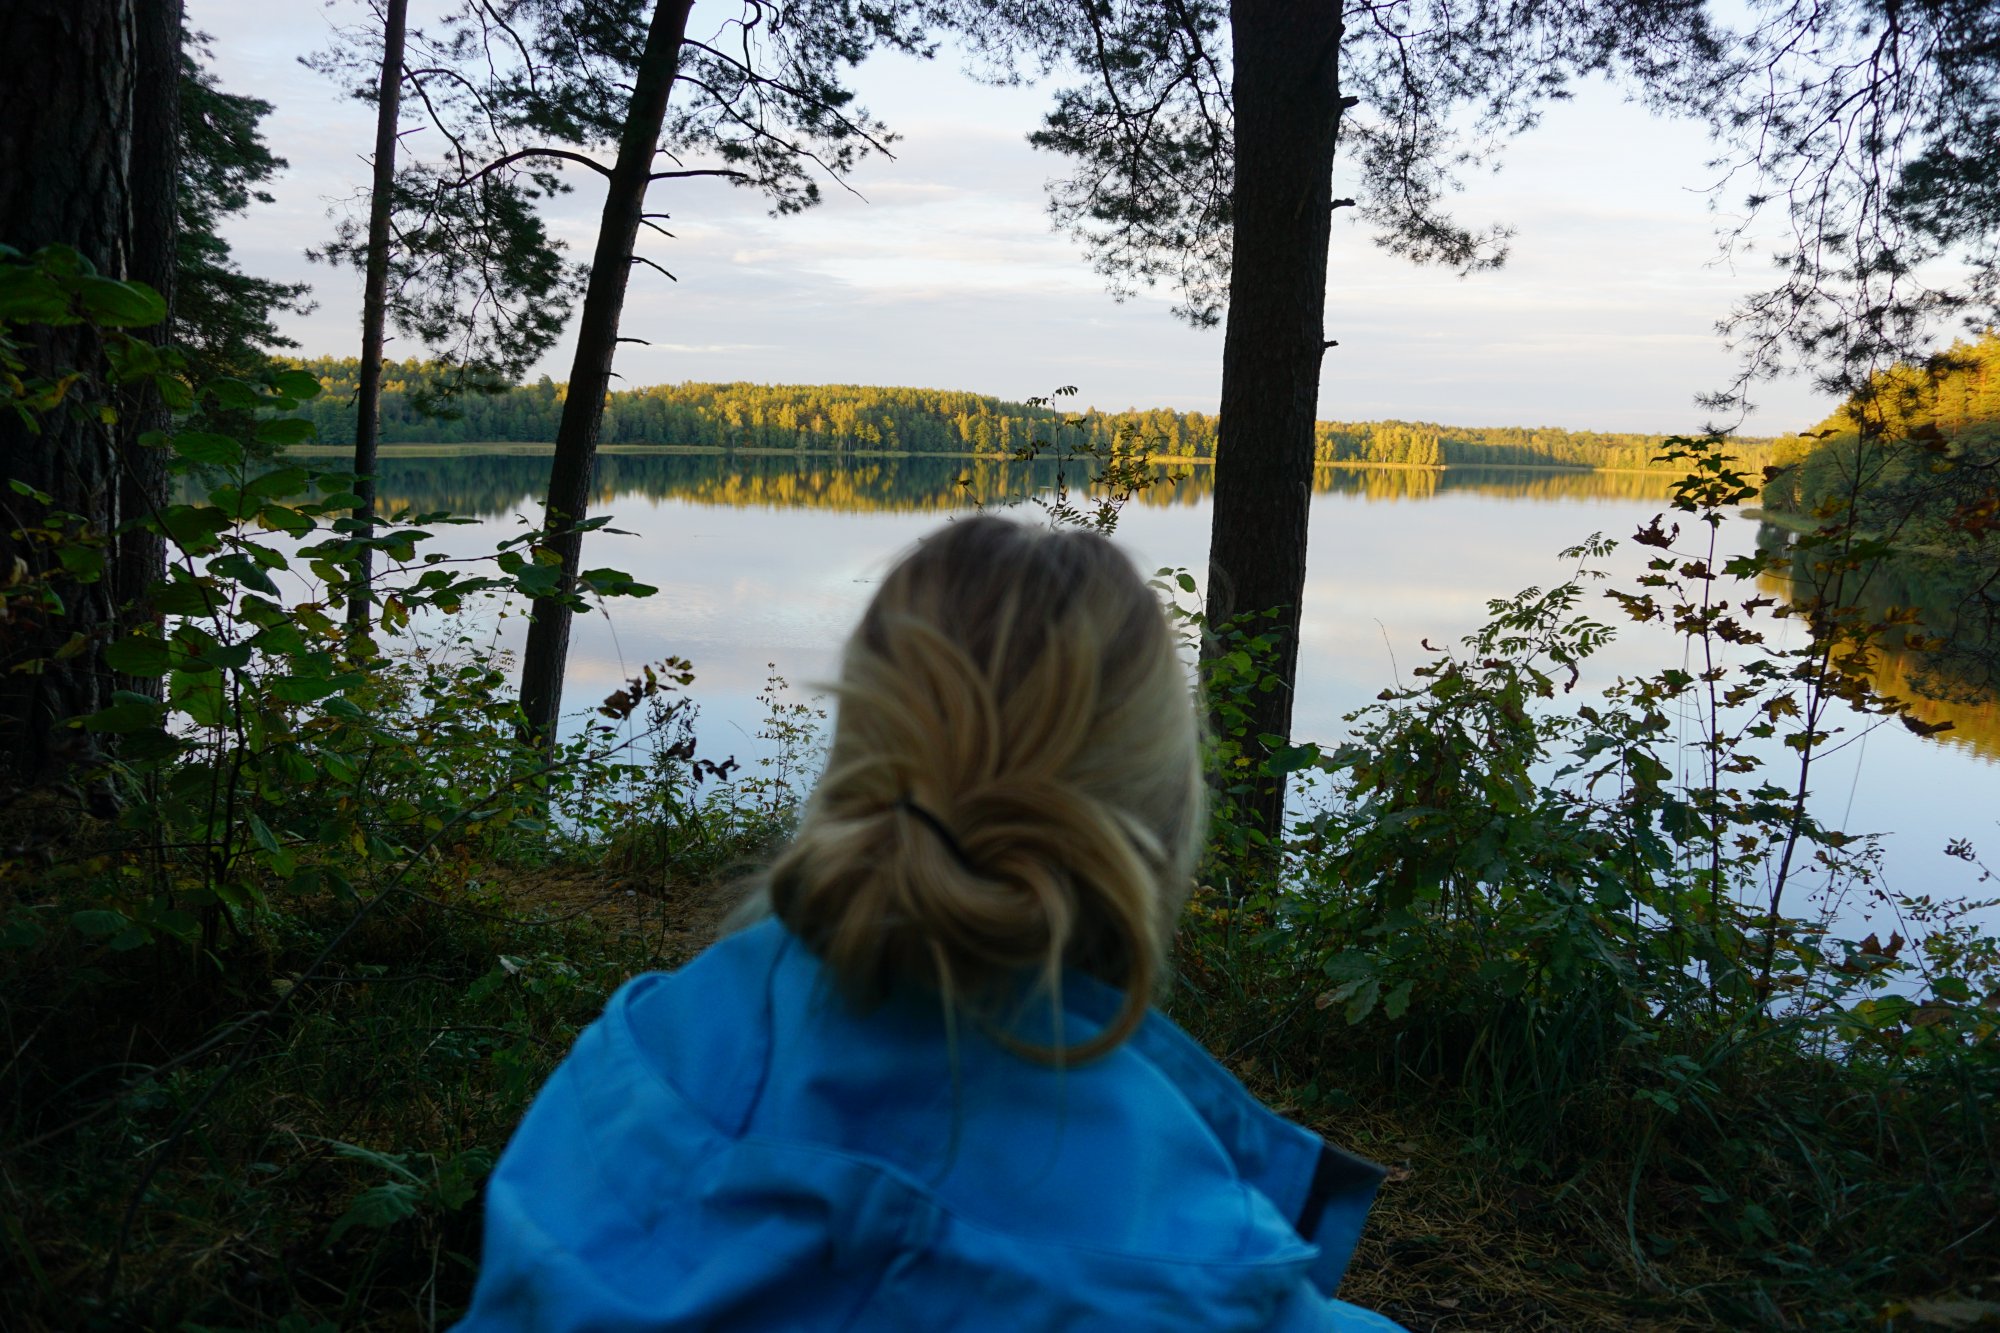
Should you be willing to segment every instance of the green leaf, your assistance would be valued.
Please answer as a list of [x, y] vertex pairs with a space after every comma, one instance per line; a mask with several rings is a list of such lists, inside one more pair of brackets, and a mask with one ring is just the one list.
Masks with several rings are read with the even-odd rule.
[[340, 687], [336, 681], [324, 676], [290, 675], [282, 675], [269, 678], [266, 682], [266, 687], [273, 697], [283, 702], [296, 703], [309, 703], [336, 692]]
[[209, 563], [209, 572], [216, 577], [235, 581], [250, 589], [273, 596], [279, 596], [279, 591], [259, 563], [246, 553], [233, 552], [216, 558]]
[[85, 313], [98, 324], [114, 327], [133, 327], [157, 324], [167, 316], [167, 304], [158, 292], [141, 283], [120, 281], [95, 275], [86, 275], [77, 279], [76, 291]]
[[213, 670], [198, 673], [190, 670], [175, 670], [168, 675], [168, 696], [173, 705], [188, 715], [199, 727], [210, 728], [223, 726], [227, 716], [227, 702], [221, 675]]
[[90, 938], [102, 938], [124, 930], [131, 924], [128, 918], [119, 912], [106, 909], [88, 909], [74, 912], [70, 918], [71, 925], [79, 933]]
[[314, 530], [316, 523], [312, 517], [293, 508], [275, 504], [267, 504], [258, 510], [256, 518], [259, 525], [269, 530], [279, 531], [292, 538], [301, 537]]
[[165, 704], [135, 693], [121, 691], [113, 694], [114, 702], [106, 708], [86, 716], [81, 720], [85, 729], [97, 733], [120, 734], [149, 730], [158, 726], [165, 715]]
[[199, 921], [193, 914], [181, 910], [170, 908], [154, 908], [145, 913], [145, 924], [162, 931], [185, 943], [192, 943], [199, 936]]
[[296, 626], [288, 622], [273, 622], [250, 639], [250, 645], [258, 651], [279, 655], [290, 655], [305, 651], [305, 639]]
[[247, 665], [252, 655], [252, 648], [247, 644], [218, 644], [203, 651], [201, 655], [202, 660], [213, 667], [225, 670], [237, 670]]
[[254, 813], [246, 813], [245, 823], [257, 845], [268, 853], [278, 853], [282, 850], [279, 842], [266, 823]]
[[242, 494], [247, 498], [281, 498], [302, 493], [309, 486], [309, 479], [305, 469], [297, 467], [287, 467], [263, 474], [244, 487]]
[[0, 264], [0, 320], [17, 323], [72, 323], [69, 298], [59, 283], [42, 271], [28, 265]]
[[164, 640], [148, 637], [133, 637], [110, 644], [104, 652], [104, 661], [115, 670], [135, 677], [156, 677], [166, 673], [172, 662], [172, 650]]
[[560, 578], [560, 569], [540, 564], [524, 564], [515, 575], [514, 583], [522, 594], [529, 597], [542, 597], [553, 596], [557, 590]]
[[167, 615], [200, 617], [214, 614], [226, 601], [217, 584], [212, 580], [187, 575], [184, 571], [176, 570], [173, 578], [163, 583], [155, 583], [149, 591], [148, 599], [154, 611]]
[[609, 568], [587, 570], [579, 576], [580, 584], [602, 596], [615, 596], [619, 595], [641, 597], [657, 594], [657, 587], [640, 583], [622, 571]]
[[299, 399], [310, 399], [319, 396], [322, 391], [322, 385], [318, 378], [311, 373], [300, 369], [289, 369], [277, 372], [272, 378], [272, 383], [278, 392], [288, 397]]
[[247, 499], [241, 488], [230, 483], [216, 488], [210, 493], [209, 498], [213, 505], [233, 520], [242, 520], [251, 517], [258, 507], [254, 499]]
[[1367, 1018], [1376, 1006], [1380, 992], [1379, 981], [1372, 976], [1360, 983], [1344, 1010], [1345, 1021], [1351, 1026], [1357, 1025]]
[[176, 434], [171, 439], [170, 448], [178, 456], [200, 465], [226, 468], [239, 466], [246, 456], [243, 446], [233, 438], [215, 433], [190, 431]]
[[1932, 992], [1938, 999], [1955, 1003], [1965, 1003], [1971, 999], [1971, 989], [1969, 984], [1964, 978], [1946, 975], [1937, 977], [1932, 984]]
[[304, 443], [314, 438], [316, 431], [313, 421], [299, 417], [277, 417], [258, 422], [256, 429], [257, 437], [261, 442], [280, 447]]
[[1656, 788], [1672, 778], [1672, 772], [1666, 765], [1647, 752], [1635, 749], [1626, 752], [1628, 767], [1635, 781], [1645, 788]]
[[207, 395], [221, 408], [227, 410], [254, 410], [262, 403], [262, 397], [252, 386], [240, 380], [225, 377], [211, 381], [201, 386], [201, 392]]
[[57, 552], [60, 561], [66, 571], [81, 582], [93, 582], [102, 576], [106, 558], [101, 547], [76, 544], [64, 544]]
[[327, 1238], [335, 1242], [347, 1231], [357, 1225], [380, 1231], [416, 1214], [420, 1192], [419, 1187], [405, 1182], [395, 1181], [372, 1187], [362, 1192], [332, 1227]]
[[185, 412], [193, 408], [193, 392], [185, 382], [173, 375], [164, 373], [153, 377], [153, 383], [165, 406], [174, 412]]
[[283, 570], [291, 567], [284, 553], [271, 546], [253, 542], [245, 545], [244, 550], [257, 564], [267, 570]]
[[190, 746], [189, 741], [162, 730], [144, 730], [122, 735], [118, 746], [120, 758], [130, 763], [139, 764], [169, 760], [185, 752]]
[[177, 544], [190, 554], [201, 554], [218, 548], [217, 536], [231, 526], [230, 517], [221, 510], [210, 506], [176, 505], [168, 507], [160, 516], [158, 526]]

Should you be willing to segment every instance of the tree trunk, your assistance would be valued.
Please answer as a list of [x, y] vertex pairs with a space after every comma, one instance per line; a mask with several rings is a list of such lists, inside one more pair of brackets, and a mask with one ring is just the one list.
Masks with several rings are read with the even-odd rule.
[[364, 287], [363, 340], [357, 379], [354, 470], [357, 475], [355, 493], [362, 502], [354, 511], [357, 538], [361, 540], [355, 582], [349, 593], [347, 618], [350, 631], [365, 633], [371, 620], [373, 549], [364, 543], [374, 535], [377, 460], [387, 296], [387, 281], [400, 97], [408, 0], [388, 0], [385, 16]]
[[[88, 413], [58, 410], [40, 418], [40, 434], [29, 432], [12, 412], [0, 412], [0, 470], [53, 498], [46, 506], [11, 491], [0, 492], [0, 571], [25, 567], [29, 586], [44, 579], [62, 610], [50, 612], [37, 597], [10, 596], [0, 623], [0, 777], [22, 786], [58, 778], [70, 763], [90, 756], [89, 738], [61, 724], [105, 705], [112, 682], [100, 655], [114, 628], [124, 574], [113, 534], [123, 518], [115, 430]], [[54, 242], [71, 245], [108, 277], [133, 278], [138, 254], [153, 254], [159, 239], [142, 233], [160, 224], [142, 181], [151, 165], [135, 158], [153, 131], [142, 126], [142, 6], [135, 0], [12, 0], [0, 5], [0, 49], [14, 54], [0, 96], [0, 239], [27, 253]], [[27, 329], [24, 350], [30, 376], [79, 369], [86, 377], [70, 393], [81, 402], [101, 392], [102, 342], [87, 326]], [[104, 576], [87, 584], [65, 575], [50, 549], [16, 534], [45, 522], [51, 511], [79, 515], [87, 538], [104, 542]], [[80, 652], [56, 655], [77, 634]]]
[[[140, 6], [137, 85], [131, 180], [134, 229], [130, 277], [154, 287], [166, 301], [170, 314], [159, 325], [136, 331], [158, 347], [172, 343], [177, 270], [183, 10], [180, 0], [158, 0]], [[121, 633], [157, 620], [147, 590], [165, 574], [165, 541], [160, 532], [137, 521], [162, 511], [167, 503], [167, 450], [139, 443], [144, 434], [171, 426], [171, 412], [157, 393], [148, 387], [123, 395], [116, 438], [119, 529], [116, 535], [115, 604]], [[162, 678], [117, 675], [115, 688], [159, 696]]]
[[[1340, 7], [1329, 0], [1235, 0], [1231, 7], [1235, 122], [1232, 272], [1225, 338], [1213, 500], [1207, 614], [1212, 626], [1232, 621], [1251, 633], [1274, 633], [1280, 688], [1252, 696], [1247, 751], [1254, 761], [1268, 754], [1259, 736], [1289, 737], [1296, 676], [1318, 388], [1324, 347], [1324, 310], [1331, 207], [1331, 171], [1342, 104], [1338, 80]], [[1245, 814], [1254, 828], [1273, 837], [1282, 829], [1284, 781], [1259, 781]]]
[[[670, 91], [674, 83], [692, 0], [659, 0], [652, 18], [616, 160], [608, 184], [552, 466], [541, 547], [560, 556], [559, 596], [572, 592], [579, 569], [582, 535], [575, 527], [587, 517], [590, 485], [622, 310], [646, 196]], [[556, 734], [572, 616], [569, 606], [555, 596], [534, 599], [523, 661], [521, 696], [525, 734], [543, 746], [553, 746]]]

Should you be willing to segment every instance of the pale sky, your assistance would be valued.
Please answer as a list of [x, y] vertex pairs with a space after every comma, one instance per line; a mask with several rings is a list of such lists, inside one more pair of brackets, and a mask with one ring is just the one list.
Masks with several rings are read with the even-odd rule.
[[[1073, 383], [1081, 405], [1215, 410], [1222, 333], [1191, 330], [1171, 317], [1167, 291], [1115, 302], [1072, 240], [1051, 231], [1041, 187], [1065, 165], [1025, 143], [1050, 98], [1048, 87], [996, 89], [972, 83], [948, 48], [933, 62], [877, 56], [854, 79], [862, 102], [902, 136], [895, 161], [870, 160], [851, 179], [860, 199], [829, 183], [824, 204], [800, 216], [769, 218], [759, 195], [705, 180], [656, 183], [648, 207], [673, 214], [674, 241], [643, 231], [641, 250], [680, 279], [636, 270], [621, 331], [654, 344], [622, 347], [616, 367], [627, 386], [682, 381], [833, 382], [966, 389], [1018, 400]], [[1462, 198], [1464, 218], [1517, 228], [1506, 268], [1462, 279], [1384, 255], [1350, 212], [1337, 213], [1329, 264], [1327, 334], [1341, 343], [1326, 358], [1319, 409], [1326, 420], [1417, 419], [1455, 424], [1678, 432], [1704, 424], [1693, 395], [1725, 385], [1733, 362], [1713, 328], [1735, 300], [1766, 283], [1761, 254], [1720, 262], [1705, 186], [1710, 147], [1700, 126], [1657, 120], [1602, 85], [1587, 85], [1509, 149], [1502, 171], [1474, 179]], [[225, 229], [248, 272], [314, 283], [318, 311], [282, 324], [307, 355], [357, 354], [359, 275], [306, 263], [302, 251], [332, 234], [328, 211], [366, 185], [373, 113], [295, 59], [327, 41], [330, 17], [356, 13], [349, 0], [187, 0], [190, 25], [210, 34], [223, 87], [275, 103], [265, 135], [292, 166], [269, 187], [278, 198]], [[1764, 385], [1746, 431], [1777, 434], [1809, 427], [1830, 408], [1800, 380]], [[553, 231], [587, 256], [601, 199], [596, 175], [572, 168], [574, 190], [549, 212]], [[565, 380], [573, 344], [566, 339], [538, 369]], [[693, 27], [726, 8], [698, 2]], [[413, 0], [414, 23], [435, 5]], [[1336, 193], [1355, 192], [1337, 170]]]

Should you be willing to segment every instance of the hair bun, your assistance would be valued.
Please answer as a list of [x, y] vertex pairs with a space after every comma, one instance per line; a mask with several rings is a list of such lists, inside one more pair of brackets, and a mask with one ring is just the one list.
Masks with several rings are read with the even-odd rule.
[[1136, 1025], [1165, 969], [1171, 922], [1183, 897], [1201, 810], [1193, 705], [1157, 600], [1127, 560], [1094, 534], [1040, 532], [994, 518], [957, 522], [919, 547], [887, 576], [845, 651], [830, 758], [794, 840], [771, 869], [771, 908], [818, 953], [850, 997], [866, 1004], [913, 983], [981, 1008], [1015, 992], [1022, 972], [1038, 972], [1057, 987], [1064, 966], [1082, 967], [1127, 992], [1125, 1011], [1094, 1040], [1063, 1054], [1080, 1059], [1115, 1045]]

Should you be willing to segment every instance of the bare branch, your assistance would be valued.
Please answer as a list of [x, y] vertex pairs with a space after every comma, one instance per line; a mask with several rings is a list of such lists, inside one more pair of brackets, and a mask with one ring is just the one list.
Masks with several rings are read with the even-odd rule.
[[612, 174], [611, 169], [582, 154], [568, 150], [542, 147], [519, 150], [508, 154], [488, 164], [479, 171], [461, 180], [449, 183], [452, 188], [462, 188], [497, 170], [523, 159], [534, 157], [549, 157], [575, 162], [585, 166], [608, 178]]

